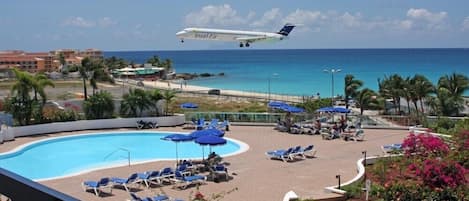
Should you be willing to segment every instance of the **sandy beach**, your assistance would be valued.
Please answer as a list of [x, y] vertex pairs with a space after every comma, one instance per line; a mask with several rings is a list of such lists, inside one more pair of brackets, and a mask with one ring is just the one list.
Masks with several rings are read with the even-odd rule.
[[[178, 90], [186, 92], [196, 92], [207, 93], [211, 88], [207, 87], [183, 84], [179, 82], [163, 81], [143, 81], [144, 86], [156, 88], [161, 89], [169, 89]], [[256, 98], [268, 100], [269, 98], [269, 93], [258, 93], [242, 91], [232, 90], [221, 90], [221, 95], [233, 96], [240, 97]], [[299, 96], [291, 96], [275, 94], [270, 94], [271, 101], [272, 100], [291, 102], [302, 102], [303, 97]]]

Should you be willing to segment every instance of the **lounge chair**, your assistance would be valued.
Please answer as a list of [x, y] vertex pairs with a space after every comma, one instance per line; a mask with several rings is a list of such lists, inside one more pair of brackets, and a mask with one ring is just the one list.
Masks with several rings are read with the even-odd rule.
[[143, 183], [145, 184], [147, 188], [149, 188], [151, 184], [161, 184], [161, 178], [160, 171], [150, 171], [152, 172], [138, 173], [138, 177], [137, 182]]
[[175, 188], [186, 189], [189, 185], [196, 184], [201, 184], [205, 183], [206, 179], [206, 177], [202, 175], [184, 176], [181, 172], [177, 171], [176, 170], [174, 178], [171, 180], [175, 182], [175, 185], [172, 187]]
[[314, 148], [314, 145], [310, 145], [306, 147], [305, 148], [300, 150], [300, 154], [303, 158], [310, 157], [315, 157], [316, 151]]
[[351, 137], [352, 140], [357, 141], [363, 141], [365, 136], [364, 131], [361, 129], [357, 129], [354, 136]]
[[213, 165], [212, 170], [213, 172], [216, 177], [218, 178], [218, 176], [222, 175], [225, 179], [225, 181], [228, 181], [228, 172], [226, 167], [222, 164], [218, 164], [214, 166]]
[[285, 162], [289, 159], [291, 158], [291, 154], [293, 150], [293, 148], [290, 148], [286, 150], [278, 150], [266, 152], [266, 155], [270, 157], [272, 159], [280, 159]]
[[402, 149], [402, 144], [401, 144], [395, 143], [397, 144], [389, 144], [381, 146], [381, 148], [382, 150], [385, 155], [390, 154], [396, 153], [401, 151]]
[[208, 126], [206, 126], [206, 128], [213, 129], [218, 129], [218, 125], [219, 123], [218, 119], [212, 119]]
[[294, 148], [293, 149], [289, 155], [290, 160], [293, 160], [295, 156], [302, 156], [302, 154], [301, 150], [302, 150], [301, 146], [297, 146]]
[[227, 120], [225, 120], [217, 126], [217, 129], [220, 130], [229, 131], [229, 121]]
[[185, 176], [191, 175], [192, 173], [189, 168], [188, 168], [186, 164], [179, 164], [176, 169], [176, 171], [179, 171], [180, 172]]
[[204, 118], [200, 118], [197, 123], [196, 128], [196, 130], [203, 130], [205, 127], [205, 122]]
[[138, 196], [134, 193], [130, 193], [131, 199], [131, 201], [153, 201], [153, 199], [148, 197], [142, 198]]
[[138, 129], [151, 128], [157, 128], [160, 126], [156, 123], [158, 122], [152, 122], [150, 121], [146, 122], [148, 121], [138, 120], [136, 124]]
[[174, 175], [174, 171], [171, 167], [167, 167], [160, 170], [160, 182], [164, 182], [165, 181], [169, 182], [172, 177], [173, 179]]
[[110, 190], [110, 193], [112, 193], [112, 186], [109, 178], [101, 178], [98, 182], [94, 181], [86, 181], [82, 183], [82, 186], [85, 192], [89, 190], [93, 190], [96, 196], [99, 196], [102, 191], [102, 189], [107, 188], [111, 189]]
[[111, 180], [114, 186], [123, 186], [128, 193], [129, 191], [129, 190], [128, 186], [133, 184], [138, 183], [138, 175], [139, 174], [135, 173], [126, 178], [119, 178], [115, 177], [111, 178]]

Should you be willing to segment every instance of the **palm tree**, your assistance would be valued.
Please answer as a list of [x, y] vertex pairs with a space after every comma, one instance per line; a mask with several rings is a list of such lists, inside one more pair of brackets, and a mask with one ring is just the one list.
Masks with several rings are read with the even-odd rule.
[[86, 101], [87, 99], [87, 90], [86, 81], [89, 80], [91, 87], [92, 85], [93, 91], [93, 95], [95, 94], [97, 87], [97, 81], [111, 81], [112, 83], [112, 79], [108, 76], [110, 75], [104, 71], [104, 65], [102, 61], [100, 60], [91, 60], [91, 59], [87, 57], [82, 60], [81, 64], [82, 65], [78, 67], [78, 70], [83, 81], [84, 93], [84, 97]]
[[393, 105], [396, 110], [395, 112], [399, 114], [401, 110], [400, 103], [400, 99], [403, 94], [404, 82], [404, 81], [401, 76], [397, 74], [394, 74], [389, 77], [385, 76], [384, 80], [382, 82], [379, 78], [378, 80], [379, 88], [379, 92], [382, 97], [387, 98], [391, 98], [393, 101]]
[[153, 66], [159, 66], [161, 65], [160, 61], [161, 62], [159, 57], [156, 55], [154, 55], [154, 56], [147, 60], [146, 63], [149, 63]]
[[37, 98], [38, 93], [42, 98], [42, 102], [43, 104], [46, 102], [47, 98], [47, 96], [44, 90], [45, 87], [48, 86], [55, 87], [55, 86], [54, 82], [49, 79], [48, 79], [46, 75], [42, 73], [38, 73], [33, 76], [33, 85], [32, 85], [34, 92], [34, 99], [35, 101], [39, 100]]
[[163, 97], [163, 98], [165, 101], [166, 111], [165, 109], [166, 116], [169, 112], [169, 105], [172, 101], [174, 97], [175, 99], [175, 92], [171, 90], [164, 90]]
[[140, 89], [136, 88], [138, 89], [129, 89], [129, 93], [125, 94], [124, 93], [123, 99], [121, 103], [120, 113], [127, 116], [135, 117], [140, 116], [143, 111], [143, 110], [148, 109], [151, 102], [144, 90]]
[[446, 75], [441, 77], [438, 82], [437, 91], [437, 97], [439, 100], [440, 106], [438, 107], [442, 110], [441, 113], [448, 116], [455, 115], [459, 115], [459, 111], [464, 108], [464, 100], [462, 96], [465, 91], [469, 89], [469, 78], [465, 75], [453, 73], [452, 75]]
[[[426, 78], [425, 76], [419, 74], [415, 74], [411, 81], [414, 87], [413, 87], [415, 95], [415, 98], [419, 100], [421, 108], [421, 112], [424, 113], [424, 102], [423, 100], [428, 97], [435, 91], [435, 88], [431, 81]], [[417, 112], [418, 114], [418, 111], [417, 104], [415, 103], [414, 102]]]
[[163, 95], [161, 93], [159, 89], [155, 89], [151, 91], [150, 91], [149, 95], [148, 93], [149, 98], [152, 103], [152, 106], [155, 110], [155, 115], [158, 116], [159, 116], [158, 110], [158, 106], [157, 104], [159, 100], [163, 99]]
[[33, 76], [27, 72], [21, 71], [17, 69], [13, 69], [16, 78], [16, 82], [12, 85], [11, 90], [12, 97], [9, 102], [10, 107], [10, 111], [20, 125], [28, 125], [30, 121], [32, 112], [32, 101], [30, 95], [29, 95], [33, 88], [34, 82]]
[[357, 102], [360, 107], [360, 114], [363, 115], [363, 111], [371, 106], [376, 103], [376, 93], [372, 90], [368, 88], [366, 88], [359, 91], [357, 97]]
[[402, 94], [405, 99], [406, 99], [408, 114], [411, 114], [411, 110], [410, 103], [415, 95], [414, 88], [413, 84], [411, 83], [411, 79], [410, 77], [406, 77], [403, 81], [403, 85], [404, 87], [402, 90]]
[[87, 119], [97, 119], [112, 118], [114, 111], [114, 101], [112, 96], [109, 92], [105, 91], [101, 91], [91, 96], [90, 97], [89, 99], [84, 101], [83, 106], [84, 111]]
[[345, 77], [345, 91], [344, 89], [346, 107], [348, 110], [349, 106], [349, 102], [350, 98], [355, 98], [357, 95], [357, 90], [363, 85], [363, 81], [359, 80], [355, 80], [353, 75], [349, 74], [348, 73]]

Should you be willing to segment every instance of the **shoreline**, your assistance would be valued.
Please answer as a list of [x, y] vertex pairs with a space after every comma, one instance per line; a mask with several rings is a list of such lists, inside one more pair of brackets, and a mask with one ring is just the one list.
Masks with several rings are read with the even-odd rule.
[[[271, 93], [269, 98], [269, 93], [262, 93], [250, 92], [234, 90], [224, 89], [220, 89], [221, 92], [220, 95], [225, 96], [234, 96], [239, 97], [252, 98], [265, 99], [266, 101], [271, 100], [276, 100], [290, 102], [302, 102], [303, 98], [302, 96], [280, 95]], [[209, 90], [218, 88], [213, 88], [194, 85], [190, 85], [181, 83], [176, 83], [169, 81], [143, 81], [145, 87], [148, 87], [160, 89], [166, 89], [178, 90], [184, 92], [205, 92], [207, 95]]]

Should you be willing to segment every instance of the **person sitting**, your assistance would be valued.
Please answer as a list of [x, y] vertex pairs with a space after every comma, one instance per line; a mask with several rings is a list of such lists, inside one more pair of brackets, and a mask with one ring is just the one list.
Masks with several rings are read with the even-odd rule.
[[320, 134], [321, 130], [321, 125], [322, 127], [320, 120], [318, 120], [320, 119], [316, 120], [316, 122], [314, 126], [315, 131], [314, 134]]
[[341, 137], [340, 136], [340, 129], [337, 124], [338, 123], [335, 123], [332, 128], [331, 133], [333, 137], [333, 139]]

